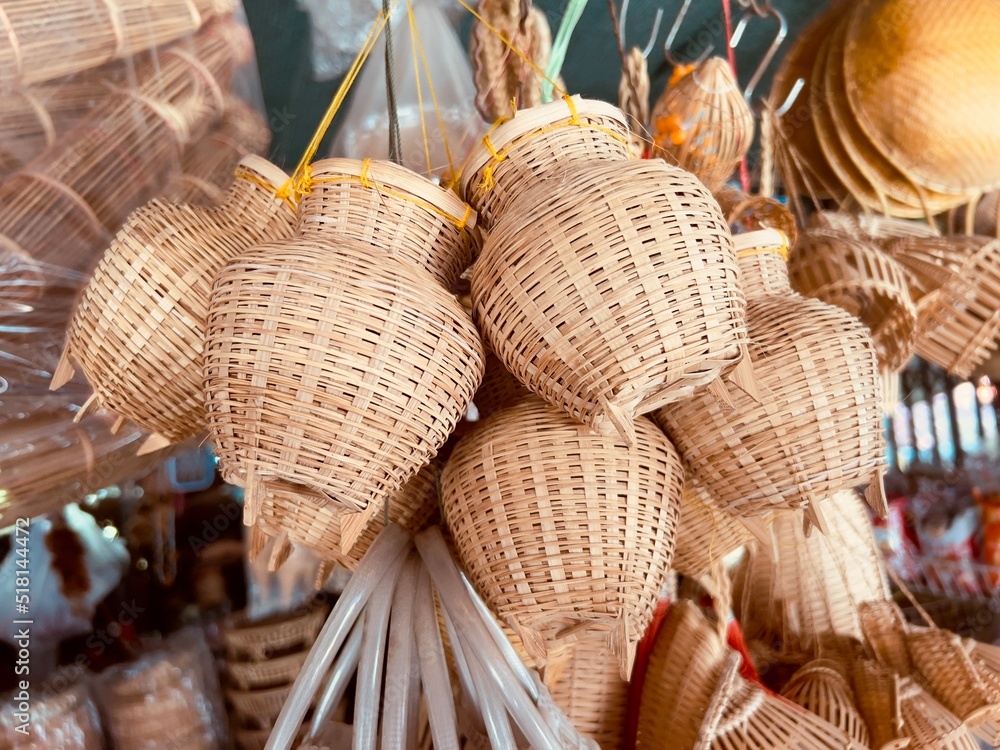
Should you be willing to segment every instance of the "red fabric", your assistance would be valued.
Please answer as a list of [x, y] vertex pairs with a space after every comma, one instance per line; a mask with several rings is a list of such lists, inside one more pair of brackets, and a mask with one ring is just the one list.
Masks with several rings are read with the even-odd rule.
[[742, 664], [740, 669], [740, 673], [743, 678], [749, 681], [764, 685], [753, 663], [742, 633], [741, 626], [737, 620], [733, 619], [729, 621], [727, 628], [727, 641], [730, 647], [742, 656]]
[[653, 618], [638, 646], [628, 694], [628, 707], [625, 730], [624, 750], [633, 750], [636, 746], [640, 703], [649, 659], [660, 630], [669, 612], [670, 600], [664, 599], [659, 602]]

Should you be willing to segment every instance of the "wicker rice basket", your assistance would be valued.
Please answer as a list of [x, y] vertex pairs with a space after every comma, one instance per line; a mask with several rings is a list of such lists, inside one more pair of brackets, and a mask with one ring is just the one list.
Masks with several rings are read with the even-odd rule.
[[535, 397], [530, 396], [491, 416], [457, 444], [442, 475], [442, 512], [470, 580], [499, 617], [515, 627], [530, 655], [544, 663], [547, 642], [557, 640], [565, 629], [610, 632], [610, 642], [626, 676], [630, 670], [635, 647], [649, 623], [672, 558], [682, 480], [682, 467], [670, 443], [648, 419], [636, 420], [636, 445], [630, 449], [622, 441], [595, 435]]
[[[229, 260], [254, 245], [290, 236], [295, 216], [294, 206], [273, 195], [288, 177], [261, 157], [247, 156], [241, 163], [238, 176], [223, 205], [215, 209], [152, 202], [134, 213], [107, 250], [79, 301], [68, 329], [65, 355], [53, 379], [53, 389], [64, 385], [73, 375], [72, 361], [78, 363], [97, 394], [100, 405], [173, 443], [203, 431], [205, 424], [202, 377], [205, 328], [212, 279]], [[162, 447], [163, 440], [150, 445]]]
[[710, 706], [728, 650], [720, 635], [706, 619], [694, 603], [686, 600], [680, 600], [672, 604], [649, 657], [639, 710], [637, 746], [640, 750], [668, 748], [687, 750], [695, 746], [704, 717]]
[[[581, 733], [596, 740], [601, 750], [616, 750], [623, 747], [628, 695], [628, 682], [620, 677], [618, 659], [610, 650], [605, 639], [591, 635], [565, 647], [568, 652], [564, 663], [559, 670], [547, 666], [543, 674], [552, 698]], [[555, 654], [550, 654], [550, 665], [559, 657]]]
[[[229, 264], [216, 280], [210, 307], [205, 372], [210, 426], [224, 479], [246, 488], [245, 522], [254, 524], [269, 491], [298, 494], [317, 500], [324, 496], [343, 511], [340, 547], [349, 550], [384, 502], [437, 453], [466, 411], [483, 374], [484, 351], [478, 332], [454, 296], [432, 281], [427, 273], [361, 240], [331, 232], [313, 232], [305, 221], [297, 238], [252, 249]], [[299, 210], [306, 218], [314, 213], [313, 195], [322, 202], [322, 190], [305, 197]], [[452, 233], [462, 235], [465, 229], [451, 223]], [[269, 525], [284, 525], [277, 516]]]
[[472, 290], [476, 319], [497, 356], [527, 388], [600, 432], [630, 438], [633, 418], [686, 396], [741, 361], [746, 346], [742, 299], [729, 231], [712, 196], [693, 176], [661, 161], [638, 161], [566, 168], [567, 182], [530, 186], [497, 219], [473, 271]]
[[886, 244], [887, 252], [910, 272], [918, 313], [918, 319], [915, 349], [920, 356], [961, 377], [966, 377], [996, 349], [1000, 335], [1000, 240], [978, 237], [956, 237], [943, 238], [916, 238], [900, 239]]
[[870, 747], [870, 739], [868, 729], [857, 708], [851, 684], [842, 672], [840, 663], [819, 659], [806, 664], [791, 678], [781, 691], [781, 695], [820, 717], [825, 721], [836, 726], [860, 747]]
[[689, 73], [667, 87], [654, 106], [651, 114], [654, 148], [654, 154], [693, 173], [713, 192], [722, 187], [748, 152], [754, 138], [754, 116], [748, 105], [727, 61], [719, 57], [710, 57], [699, 64]]
[[842, 308], [863, 322], [870, 330], [883, 371], [899, 371], [912, 357], [918, 312], [909, 295], [906, 273], [898, 263], [873, 245], [846, 235], [823, 230], [811, 230], [800, 238], [789, 259], [789, 276], [794, 289], [802, 294]]
[[511, 201], [527, 188], [540, 182], [550, 183], [563, 167], [584, 163], [619, 162], [630, 159], [629, 128], [624, 113], [612, 105], [599, 101], [571, 97], [516, 112], [513, 118], [496, 127], [470, 155], [463, 170], [460, 188], [466, 200], [477, 212], [481, 228], [488, 233]]
[[881, 392], [876, 353], [867, 327], [841, 309], [795, 294], [791, 289], [784, 257], [784, 236], [773, 229], [737, 235], [743, 283], [747, 296], [747, 315], [754, 372], [762, 396], [759, 402], [741, 391], [731, 390], [732, 405], [721, 403], [714, 394], [704, 389], [689, 399], [656, 411], [656, 416], [696, 476], [724, 509], [736, 515], [765, 513], [774, 509], [808, 506], [855, 485], [870, 483], [869, 500], [879, 513], [886, 513], [881, 477], [884, 461]]

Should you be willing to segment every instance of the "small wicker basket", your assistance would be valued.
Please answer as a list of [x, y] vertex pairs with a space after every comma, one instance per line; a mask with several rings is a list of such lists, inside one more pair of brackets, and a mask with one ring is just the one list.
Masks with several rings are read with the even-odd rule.
[[858, 709], [866, 722], [871, 740], [869, 745], [875, 750], [895, 750], [907, 747], [911, 741], [904, 733], [900, 701], [900, 678], [892, 669], [873, 660], [861, 659], [855, 662], [852, 675]]
[[795, 246], [798, 235], [798, 226], [793, 215], [787, 206], [776, 199], [758, 195], [749, 195], [737, 188], [729, 185], [724, 185], [713, 193], [724, 215], [734, 234], [765, 229], [775, 229], [782, 232], [788, 240], [790, 246]]
[[906, 623], [901, 612], [893, 601], [863, 601], [858, 608], [859, 621], [865, 642], [878, 662], [890, 668], [902, 677], [910, 677], [912, 670], [909, 653], [907, 649]]
[[527, 388], [603, 434], [618, 434], [629, 440], [633, 418], [688, 395], [740, 362], [747, 343], [743, 312], [744, 306], [729, 230], [712, 196], [692, 175], [658, 160], [566, 167], [561, 173], [566, 179], [528, 186], [496, 220], [473, 271], [472, 292], [476, 318], [497, 357]]
[[809, 506], [856, 485], [870, 483], [868, 499], [880, 514], [887, 512], [881, 478], [885, 466], [880, 382], [875, 348], [866, 326], [843, 310], [793, 293], [784, 258], [787, 247], [783, 235], [773, 229], [737, 235], [738, 255], [747, 297], [747, 320], [752, 343], [750, 352], [762, 400], [757, 401], [743, 391], [731, 390], [731, 405], [722, 404], [712, 392], [704, 389], [691, 398], [656, 411], [656, 417], [707, 491], [728, 511], [737, 515], [763, 514], [773, 509]]
[[[81, 367], [103, 407], [174, 443], [205, 430], [202, 376], [205, 328], [212, 279], [229, 260], [253, 245], [290, 236], [295, 216], [293, 205], [274, 196], [288, 176], [259, 156], [247, 156], [241, 161], [237, 178], [223, 204], [216, 209], [153, 202], [136, 211], [111, 244], [81, 296], [67, 331], [66, 349], [51, 386], [58, 389], [73, 377], [73, 360]], [[149, 447], [163, 447], [164, 440], [150, 442]]]
[[308, 655], [308, 649], [275, 658], [257, 662], [227, 661], [226, 666], [226, 673], [229, 679], [239, 691], [264, 690], [293, 683]]
[[827, 722], [836, 726], [859, 747], [870, 747], [870, 739], [868, 729], [857, 708], [851, 684], [842, 672], [840, 663], [819, 659], [808, 663], [797, 671], [782, 690], [781, 695], [799, 705]]
[[969, 726], [1000, 715], [1000, 696], [991, 694], [986, 685], [980, 677], [973, 662], [963, 647], [959, 637], [953, 633], [933, 627], [929, 628], [910, 628], [906, 634], [906, 645], [914, 666], [936, 699]]
[[593, 630], [611, 633], [611, 644], [626, 676], [629, 672], [635, 647], [652, 617], [657, 598], [666, 581], [673, 550], [682, 480], [681, 464], [669, 442], [649, 419], [636, 420], [636, 445], [630, 448], [619, 440], [594, 435], [536, 397], [529, 396], [483, 421], [456, 446], [442, 474], [443, 515], [469, 578], [500, 618], [514, 627], [532, 658], [544, 663], [547, 643], [558, 639], [563, 631]]
[[665, 89], [653, 108], [650, 121], [653, 131], [654, 154], [693, 173], [713, 192], [722, 187], [748, 152], [754, 139], [754, 116], [748, 105], [727, 61], [719, 57], [710, 57]]

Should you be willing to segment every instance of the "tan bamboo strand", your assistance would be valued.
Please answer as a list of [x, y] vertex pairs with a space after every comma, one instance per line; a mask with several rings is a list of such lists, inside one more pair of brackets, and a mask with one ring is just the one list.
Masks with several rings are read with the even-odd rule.
[[77, 73], [168, 43], [197, 32], [213, 16], [231, 11], [235, 5], [229, 0], [45, 0], [4, 0], [0, 5], [0, 91], [50, 80]]

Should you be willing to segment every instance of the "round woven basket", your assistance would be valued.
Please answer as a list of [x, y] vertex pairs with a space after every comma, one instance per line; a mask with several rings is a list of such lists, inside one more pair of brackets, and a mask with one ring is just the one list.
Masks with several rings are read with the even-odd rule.
[[643, 750], [667, 748], [695, 748], [705, 714], [708, 710], [726, 659], [728, 648], [719, 634], [705, 618], [695, 603], [685, 600], [680, 600], [673, 603], [657, 637], [649, 657], [640, 703], [636, 748]]
[[385, 525], [385, 518], [415, 533], [424, 527], [438, 507], [438, 463], [433, 461], [415, 474], [403, 487], [389, 496], [385, 510], [374, 514], [349, 546], [345, 542], [343, 532], [344, 513], [341, 508], [321, 498], [300, 493], [269, 489], [260, 511], [265, 533], [272, 528], [284, 530], [291, 544], [305, 546], [322, 559], [336, 563], [353, 571]]
[[754, 138], [754, 117], [728, 62], [721, 57], [710, 57], [665, 89], [653, 108], [650, 120], [653, 132], [654, 154], [693, 173], [713, 192], [722, 187], [748, 152]]
[[525, 190], [498, 219], [473, 270], [472, 295], [477, 321], [499, 359], [527, 388], [603, 434], [619, 434], [629, 440], [633, 418], [690, 394], [696, 387], [707, 384], [742, 359], [746, 344], [743, 305], [730, 233], [714, 199], [692, 175], [658, 160], [648, 160], [574, 168], [572, 181], [559, 185], [538, 184]]
[[636, 445], [630, 449], [622, 441], [595, 435], [535, 397], [529, 396], [483, 421], [456, 446], [442, 474], [443, 515], [470, 580], [499, 617], [514, 626], [532, 657], [544, 662], [547, 641], [557, 640], [563, 629], [607, 631], [625, 676], [629, 673], [635, 646], [651, 619], [658, 596], [666, 581], [674, 546], [683, 473], [676, 452], [662, 433], [647, 419], [636, 420]]
[[987, 238], [954, 236], [943, 238], [911, 238], [895, 240], [886, 244], [887, 252], [911, 273], [911, 293], [915, 291], [918, 316], [915, 350], [922, 357], [963, 378], [967, 378], [976, 366], [985, 361], [997, 347], [1000, 336], [1000, 241]]
[[696, 578], [708, 572], [731, 553], [749, 544], [756, 538], [741, 520], [729, 514], [716, 502], [695, 477], [689, 475], [685, 481], [680, 507], [680, 519], [672, 567], [682, 574]]
[[426, 269], [447, 289], [451, 289], [472, 260], [472, 244], [468, 235], [475, 227], [476, 216], [470, 207], [455, 194], [392, 162], [348, 159], [327, 159], [312, 163], [309, 200], [304, 202], [297, 228], [299, 234], [327, 236], [331, 232], [371, 243], [388, 254]]
[[796, 291], [805, 296], [817, 299], [845, 310], [869, 327], [882, 370], [897, 371], [903, 367], [912, 356], [917, 320], [916, 308], [910, 297], [905, 270], [897, 262], [870, 243], [828, 230], [811, 230], [801, 236], [790, 257], [788, 267], [791, 284]]
[[174, 443], [205, 430], [202, 374], [206, 319], [212, 280], [228, 261], [253, 245], [290, 236], [296, 214], [293, 205], [274, 196], [288, 176], [259, 156], [244, 157], [224, 203], [215, 209], [152, 202], [134, 212], [105, 253], [80, 298], [68, 328], [66, 350], [53, 379], [53, 389], [61, 386], [73, 376], [73, 361], [83, 370], [103, 407]]
[[470, 155], [463, 169], [460, 189], [466, 200], [477, 212], [481, 228], [488, 233], [513, 199], [531, 185], [558, 180], [560, 171], [565, 167], [600, 162], [620, 162], [630, 159], [630, 132], [625, 114], [614, 106], [601, 101], [571, 97], [516, 112], [513, 118], [493, 129]]
[[995, 717], [1000, 711], [1000, 703], [996, 702], [998, 696], [992, 695], [979, 675], [973, 662], [956, 634], [936, 628], [911, 628], [906, 634], [906, 645], [914, 666], [936, 699], [959, 718], [969, 724], [976, 723], [988, 717]]
[[881, 479], [885, 454], [877, 357], [869, 331], [860, 321], [838, 308], [793, 293], [784, 258], [784, 236], [772, 229], [736, 236], [743, 285], [747, 295], [747, 319], [751, 342], [750, 353], [761, 400], [739, 390], [731, 390], [731, 405], [724, 404], [706, 389], [656, 412], [656, 417], [707, 491], [728, 511], [736, 515], [759, 514], [778, 508], [797, 508], [821, 501], [841, 490], [871, 482], [870, 500], [879, 512], [885, 513]]
[[858, 608], [858, 615], [864, 640], [877, 660], [890, 668], [901, 676], [908, 677], [911, 673], [911, 664], [908, 650], [906, 633], [907, 627], [901, 611], [892, 601], [870, 601], [861, 603]]
[[856, 706], [853, 691], [839, 664], [828, 660], [819, 659], [808, 663], [797, 671], [782, 690], [781, 695], [837, 727], [860, 747], [870, 747], [870, 740], [868, 729]]
[[1000, 33], [1000, 7], [990, 2], [935, 0], [863, 0], [856, 5], [849, 22], [844, 59], [847, 94], [852, 111], [867, 136], [898, 169], [916, 183], [941, 192], [959, 193], [971, 190], [982, 191], [1000, 186], [1000, 123], [993, 110], [996, 81], [1000, 78], [1000, 60], [991, 49], [992, 40]]
[[[611, 652], [605, 639], [590, 635], [566, 647], [568, 654], [558, 670], [545, 669], [544, 679], [552, 698], [581, 734], [596, 740], [601, 750], [616, 750], [623, 747], [628, 697], [628, 682], [619, 675], [619, 659]], [[550, 664], [558, 658], [556, 654], [550, 654]]]
[[[211, 299], [205, 374], [209, 423], [224, 479], [246, 488], [245, 522], [255, 523], [268, 492], [296, 493], [320, 503], [325, 498], [342, 512], [340, 548], [348, 550], [388, 498], [435, 455], [466, 412], [482, 376], [484, 353], [478, 331], [453, 295], [430, 281], [427, 274], [359, 240], [330, 234], [259, 246], [235, 259], [218, 275]], [[276, 515], [267, 525], [284, 528], [286, 522]], [[294, 516], [288, 518], [289, 530], [298, 524]], [[311, 195], [302, 202], [306, 212]]]

